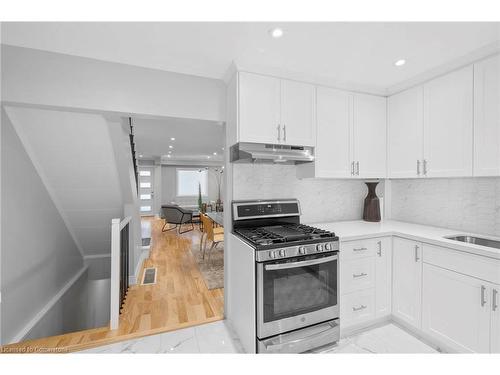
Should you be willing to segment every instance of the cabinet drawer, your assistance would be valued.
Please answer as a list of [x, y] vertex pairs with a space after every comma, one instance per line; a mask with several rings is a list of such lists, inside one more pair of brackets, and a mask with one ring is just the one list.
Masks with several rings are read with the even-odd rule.
[[376, 254], [379, 249], [380, 245], [381, 238], [377, 238], [373, 239], [369, 239], [343, 242], [340, 245], [340, 249], [341, 259], [356, 259], [373, 256]]
[[500, 284], [500, 261], [495, 259], [480, 256], [442, 247], [435, 246], [423, 243], [423, 262], [467, 275], [494, 283]]
[[345, 294], [360, 290], [374, 287], [375, 275], [375, 258], [368, 258], [345, 260], [341, 262], [341, 279], [340, 290], [341, 294]]
[[342, 326], [347, 326], [364, 322], [375, 318], [375, 289], [369, 289], [344, 295], [341, 297], [341, 312], [340, 317]]

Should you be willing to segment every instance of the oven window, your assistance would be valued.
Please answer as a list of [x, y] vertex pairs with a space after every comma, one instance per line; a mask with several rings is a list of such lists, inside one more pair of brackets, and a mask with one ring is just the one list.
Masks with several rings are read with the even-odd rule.
[[[269, 270], [264, 267], [263, 293], [264, 315], [264, 322], [268, 322], [306, 313], [337, 305], [337, 260], [332, 260], [323, 263], [307, 266], [299, 266], [291, 268]], [[290, 262], [304, 261], [309, 259], [309, 257], [304, 257], [301, 259], [295, 259]]]

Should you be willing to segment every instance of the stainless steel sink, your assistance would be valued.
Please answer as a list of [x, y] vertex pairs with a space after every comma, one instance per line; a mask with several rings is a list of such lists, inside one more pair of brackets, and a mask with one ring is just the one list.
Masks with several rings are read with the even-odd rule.
[[500, 241], [497, 241], [484, 238], [465, 235], [457, 235], [453, 236], [447, 236], [443, 237], [445, 238], [466, 243], [469, 243], [488, 247], [500, 249]]

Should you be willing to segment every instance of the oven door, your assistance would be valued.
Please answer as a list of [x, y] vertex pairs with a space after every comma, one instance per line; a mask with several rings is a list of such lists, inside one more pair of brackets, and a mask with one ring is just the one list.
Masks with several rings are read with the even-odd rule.
[[317, 254], [257, 264], [257, 336], [261, 339], [311, 325], [338, 318], [339, 313], [337, 289], [338, 281], [338, 256], [337, 253]]

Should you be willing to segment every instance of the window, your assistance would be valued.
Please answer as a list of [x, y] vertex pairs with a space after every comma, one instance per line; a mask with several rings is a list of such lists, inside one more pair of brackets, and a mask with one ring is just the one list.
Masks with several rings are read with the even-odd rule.
[[194, 169], [176, 169], [177, 177], [177, 196], [198, 196], [199, 185], [201, 185], [201, 192], [202, 196], [207, 196], [207, 170], [203, 169], [202, 170]]
[[139, 176], [144, 177], [150, 177], [151, 175], [151, 171], [147, 170], [140, 170], [139, 172]]
[[151, 183], [149, 182], [140, 182], [140, 188], [151, 188]]
[[152, 198], [151, 194], [140, 194], [140, 199], [143, 200], [148, 200], [152, 199]]

